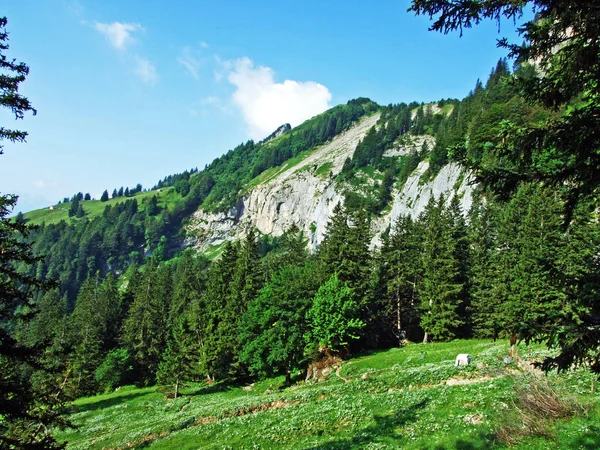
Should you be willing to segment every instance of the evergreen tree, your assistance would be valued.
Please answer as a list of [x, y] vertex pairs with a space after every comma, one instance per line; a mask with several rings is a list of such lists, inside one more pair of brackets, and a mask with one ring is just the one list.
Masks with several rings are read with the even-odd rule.
[[178, 398], [181, 382], [195, 377], [198, 364], [198, 357], [196, 353], [198, 348], [193, 341], [193, 334], [185, 317], [179, 317], [172, 327], [165, 351], [163, 352], [162, 359], [158, 367], [157, 380], [159, 384], [174, 384], [174, 398]]
[[554, 315], [543, 331], [548, 346], [558, 345], [561, 350], [559, 354], [544, 361], [543, 368], [547, 370], [552, 369], [567, 370], [573, 365], [589, 366], [596, 374], [600, 374], [600, 304], [597, 299], [600, 292], [600, 261], [598, 257], [600, 246], [600, 228], [597, 218], [596, 201], [581, 203], [574, 212], [573, 219], [566, 233], [562, 234], [563, 244], [555, 261], [556, 279], [566, 297], [558, 315]]
[[231, 294], [230, 286], [235, 272], [239, 249], [238, 244], [227, 241], [220, 259], [212, 263], [209, 272], [205, 297], [205, 311], [199, 321], [203, 327], [204, 344], [201, 350], [201, 366], [208, 379], [222, 378], [226, 377], [229, 368], [228, 353], [230, 346], [229, 337], [220, 334], [220, 330], [227, 328], [220, 323], [230, 319], [225, 316]]
[[347, 283], [354, 292], [363, 309], [367, 307], [370, 294], [371, 265], [369, 247], [371, 235], [369, 220], [362, 210], [350, 213], [339, 204], [334, 207], [333, 214], [326, 230], [325, 237], [319, 251], [319, 258], [322, 268], [323, 282], [329, 278], [332, 274], [337, 273], [339, 279]]
[[471, 320], [469, 316], [470, 310], [470, 281], [472, 277], [471, 270], [471, 244], [469, 240], [467, 224], [463, 213], [458, 195], [454, 194], [451, 200], [447, 212], [449, 216], [451, 238], [454, 249], [453, 256], [456, 262], [458, 271], [454, 281], [461, 286], [461, 291], [459, 294], [459, 303], [458, 312], [464, 322], [458, 333], [460, 337], [470, 337], [472, 334], [472, 329]]
[[105, 190], [102, 194], [100, 200], [103, 202], [105, 202], [109, 200], [109, 195], [107, 190]]
[[80, 208], [80, 204], [79, 200], [77, 196], [74, 196], [74, 197], [71, 202], [71, 206], [68, 212], [69, 217], [71, 217], [76, 216]]
[[135, 288], [133, 301], [123, 327], [122, 344], [129, 350], [134, 362], [134, 367], [137, 379], [146, 384], [154, 382], [159, 363], [166, 345], [167, 331], [167, 322], [171, 289], [170, 281], [171, 274], [168, 267], [159, 268], [156, 261], [152, 258], [146, 268]]
[[229, 347], [226, 352], [225, 359], [228, 363], [230, 373], [234, 374], [241, 370], [239, 359], [241, 345], [238, 332], [241, 318], [246, 311], [248, 303], [257, 296], [265, 281], [260, 263], [255, 233], [251, 230], [242, 242], [231, 282], [230, 293], [224, 313], [224, 318], [221, 322], [218, 331], [220, 339], [229, 341]]
[[474, 202], [469, 213], [470, 224], [469, 229], [469, 240], [471, 244], [470, 262], [471, 278], [471, 298], [470, 311], [475, 337], [493, 337], [495, 340], [503, 329], [503, 318], [501, 297], [494, 294], [494, 280], [501, 282], [500, 278], [495, 276], [493, 260], [496, 253], [497, 243], [497, 228], [491, 202], [485, 202], [481, 196], [475, 196]]
[[[23, 224], [7, 218], [16, 204], [16, 195], [0, 195], [0, 323], [0, 421], [0, 448], [59, 448], [48, 430], [50, 425], [59, 423], [61, 418], [57, 412], [62, 399], [61, 395], [52, 396], [48, 391], [57, 387], [52, 384], [36, 385], [31, 374], [46, 369], [40, 348], [34, 348], [17, 341], [9, 324], [16, 325], [22, 321], [28, 321], [36, 312], [32, 308], [31, 296], [43, 284], [31, 275], [16, 270], [17, 265], [29, 266], [37, 261], [27, 240], [27, 230]], [[8, 108], [16, 119], [23, 119], [26, 113], [36, 111], [27, 99], [19, 93], [19, 86], [30, 72], [27, 65], [7, 56], [8, 45], [7, 18], [0, 18], [0, 66], [2, 73], [0, 80], [0, 106]], [[0, 142], [6, 139], [13, 143], [24, 142], [27, 136], [27, 132], [0, 127]], [[4, 146], [0, 143], [0, 155]], [[29, 313], [17, 314], [21, 310]]]
[[432, 195], [421, 220], [424, 229], [423, 244], [423, 282], [420, 290], [421, 326], [425, 332], [424, 343], [430, 339], [447, 340], [454, 338], [457, 330], [463, 323], [458, 310], [462, 302], [461, 295], [464, 286], [458, 282], [460, 270], [455, 254], [455, 243], [452, 238], [452, 226], [451, 219], [445, 208], [445, 198], [441, 194], [438, 203]]
[[111, 273], [104, 281], [100, 280], [99, 273], [86, 279], [80, 290], [74, 311], [70, 318], [70, 324], [74, 351], [72, 357], [71, 366], [75, 381], [76, 394], [87, 394], [95, 392], [98, 388], [95, 378], [96, 370], [103, 360], [107, 351], [115, 347], [123, 314], [119, 295], [114, 278]]
[[173, 287], [172, 300], [169, 312], [168, 324], [170, 328], [177, 323], [179, 319], [197, 303], [199, 303], [204, 289], [203, 268], [204, 261], [200, 259], [195, 259], [193, 250], [189, 249], [184, 252], [182, 257], [175, 270], [173, 278]]
[[[507, 215], [501, 223], [500, 236], [500, 243], [502, 250], [511, 259], [502, 266], [507, 284], [507, 293], [503, 307], [503, 312], [506, 322], [506, 327], [509, 333], [528, 339], [544, 331], [561, 315], [565, 301], [565, 292], [558, 286], [555, 265], [556, 257], [560, 255], [562, 234], [561, 223], [561, 205], [556, 196], [550, 190], [530, 185], [520, 188], [505, 210]], [[515, 222], [508, 223], [509, 219]]]
[[376, 296], [380, 304], [380, 322], [382, 330], [393, 335], [398, 345], [407, 334], [409, 324], [417, 317], [418, 291], [422, 276], [420, 235], [417, 224], [413, 221], [410, 215], [398, 217], [390, 237], [384, 241], [379, 262], [378, 282], [381, 286], [380, 294]]

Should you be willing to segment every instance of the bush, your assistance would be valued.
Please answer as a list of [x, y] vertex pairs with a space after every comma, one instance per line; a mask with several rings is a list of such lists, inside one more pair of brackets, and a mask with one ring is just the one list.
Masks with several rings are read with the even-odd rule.
[[537, 377], [526, 379], [524, 383], [518, 383], [515, 388], [515, 394], [514, 409], [507, 412], [506, 417], [501, 418], [501, 424], [496, 430], [496, 436], [501, 440], [511, 445], [515, 444], [528, 437], [540, 437], [552, 439], [553, 437], [551, 430], [554, 421], [582, 415], [587, 415], [589, 407], [580, 403], [575, 396], [561, 393], [550, 385], [548, 381]]

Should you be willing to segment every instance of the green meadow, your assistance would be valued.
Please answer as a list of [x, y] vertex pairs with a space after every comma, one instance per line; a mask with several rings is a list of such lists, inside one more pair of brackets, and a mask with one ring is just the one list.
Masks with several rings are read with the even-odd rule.
[[[519, 346], [520, 360], [504, 361], [509, 349], [507, 341], [460, 340], [447, 343], [411, 344], [404, 347], [361, 355], [344, 362], [341, 368], [322, 381], [306, 383], [298, 373], [291, 388], [285, 386], [283, 377], [238, 384], [187, 384], [180, 397], [172, 399], [170, 386], [141, 388], [125, 387], [115, 392], [76, 400], [70, 407], [69, 417], [75, 427], [57, 432], [57, 439], [68, 442], [68, 449], [140, 448], [175, 449], [466, 449], [509, 448], [543, 449], [600, 449], [600, 419], [599, 398], [590, 373], [582, 370], [561, 374], [542, 374], [530, 364], [549, 354], [544, 348]], [[468, 367], [455, 367], [454, 362], [457, 353], [470, 353], [472, 360]]]

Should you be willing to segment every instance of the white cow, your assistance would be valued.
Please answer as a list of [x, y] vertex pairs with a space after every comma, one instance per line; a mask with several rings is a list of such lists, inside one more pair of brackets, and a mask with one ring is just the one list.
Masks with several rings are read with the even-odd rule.
[[455, 361], [455, 366], [466, 366], [470, 364], [471, 360], [470, 355], [468, 354], [458, 354]]

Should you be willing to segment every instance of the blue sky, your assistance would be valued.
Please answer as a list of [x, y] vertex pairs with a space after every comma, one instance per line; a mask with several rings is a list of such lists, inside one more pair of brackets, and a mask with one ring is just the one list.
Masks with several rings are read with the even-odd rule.
[[5, 154], [0, 157], [0, 192], [21, 195], [17, 210], [27, 211], [52, 204], [81, 190], [98, 198], [104, 189], [141, 184], [148, 189], [166, 175], [204, 165], [245, 140], [263, 138], [285, 121], [294, 125], [330, 107], [357, 97], [368, 97], [382, 104], [464, 97], [480, 77], [484, 82], [495, 63], [506, 52], [496, 48], [496, 39], [505, 35], [516, 41], [513, 23], [502, 21], [499, 35], [496, 23], [488, 22], [465, 32], [463, 37], [428, 32], [429, 19], [406, 12], [410, 1], [306, 0], [302, 2], [278, 1], [198, 1], [116, 0], [76, 1], [6, 0], [0, 14], [7, 17], [11, 45], [7, 56], [26, 62], [32, 71], [21, 89], [38, 110], [38, 115], [15, 123], [6, 111], [0, 111], [1, 125], [29, 131], [27, 144], [5, 144]]

